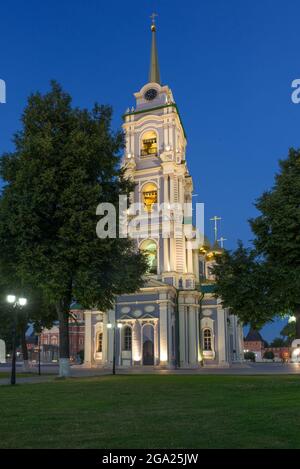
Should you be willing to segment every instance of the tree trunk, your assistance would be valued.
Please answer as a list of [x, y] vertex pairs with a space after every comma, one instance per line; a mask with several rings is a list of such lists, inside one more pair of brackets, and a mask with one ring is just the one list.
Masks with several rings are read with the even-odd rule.
[[27, 346], [26, 337], [27, 324], [22, 324], [20, 330], [20, 336], [21, 346], [23, 358], [23, 371], [27, 372], [28, 371], [29, 371], [28, 352]]
[[57, 311], [59, 322], [59, 376], [66, 377], [70, 376], [69, 350], [69, 306], [70, 302], [65, 303], [65, 301], [57, 305]]
[[300, 305], [297, 305], [295, 308], [294, 314], [296, 319], [296, 339], [300, 339]]

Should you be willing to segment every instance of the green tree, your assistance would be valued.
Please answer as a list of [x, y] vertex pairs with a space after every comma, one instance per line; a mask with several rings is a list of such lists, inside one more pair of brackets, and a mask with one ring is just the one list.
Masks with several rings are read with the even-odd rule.
[[271, 351], [266, 351], [263, 356], [264, 359], [273, 360], [274, 358], [274, 353]]
[[[43, 300], [42, 292], [37, 289], [33, 289], [27, 286], [22, 285], [12, 271], [1, 267], [3, 267], [3, 260], [12, 254], [12, 252], [0, 252], [0, 338], [5, 339], [8, 351], [11, 345], [13, 328], [15, 322], [17, 334], [17, 345], [21, 346], [24, 364], [24, 370], [27, 371], [28, 363], [28, 353], [26, 339], [26, 333], [30, 324], [37, 331], [44, 327], [50, 327], [55, 319], [57, 318], [55, 308], [50, 304]], [[6, 298], [7, 294], [14, 294], [18, 297], [25, 297], [28, 301], [26, 307], [15, 309], [7, 303]], [[12, 264], [5, 264], [8, 265], [12, 268]], [[0, 202], [0, 212], [1, 210], [1, 200]]]
[[286, 345], [286, 344], [285, 340], [281, 337], [277, 337], [271, 342], [270, 347], [285, 347]]
[[244, 324], [249, 324], [256, 329], [260, 329], [266, 322], [271, 321], [274, 315], [274, 309], [278, 307], [275, 303], [270, 301], [272, 284], [265, 270], [265, 266], [257, 257], [255, 250], [245, 248], [240, 240], [238, 247], [235, 251], [224, 251], [222, 255], [218, 256], [213, 271], [216, 280], [215, 295], [221, 298], [224, 306], [231, 309], [233, 313], [237, 315]]
[[289, 346], [296, 337], [296, 322], [294, 321], [287, 323], [280, 332], [280, 334], [285, 340], [287, 344]]
[[257, 250], [264, 258], [266, 269], [272, 273], [272, 280], [273, 284], [272, 291], [281, 305], [282, 310], [289, 312], [296, 317], [296, 338], [300, 338], [300, 203], [300, 150], [290, 149], [287, 159], [280, 161], [280, 171], [276, 176], [273, 188], [262, 195], [255, 204], [261, 215], [249, 221], [255, 236], [254, 243]]
[[43, 95], [39, 93], [31, 95], [22, 117], [22, 129], [14, 137], [15, 149], [13, 153], [3, 155], [1, 161], [1, 174], [5, 182], [0, 220], [0, 233], [2, 247], [14, 242], [16, 253], [15, 267], [18, 275], [25, 284], [40, 289], [47, 302], [55, 307], [60, 327], [60, 375], [69, 375], [69, 336], [68, 323], [71, 303], [74, 298], [86, 308], [98, 308], [104, 311], [113, 306], [115, 295], [134, 291], [143, 284], [142, 276], [147, 267], [145, 256], [136, 250], [133, 241], [127, 238], [99, 239], [96, 235], [96, 226], [99, 218], [96, 214], [96, 207], [102, 202], [109, 202], [118, 207], [119, 194], [129, 194], [134, 185], [126, 180], [119, 166], [119, 154], [124, 145], [122, 133], [113, 133], [111, 129], [111, 107], [95, 105], [92, 111], [72, 107], [70, 95], [64, 92], [56, 82], [52, 82], [50, 91]]
[[254, 352], [250, 351], [244, 353], [244, 358], [245, 360], [249, 360], [253, 362], [257, 361], [256, 360], [256, 357]]

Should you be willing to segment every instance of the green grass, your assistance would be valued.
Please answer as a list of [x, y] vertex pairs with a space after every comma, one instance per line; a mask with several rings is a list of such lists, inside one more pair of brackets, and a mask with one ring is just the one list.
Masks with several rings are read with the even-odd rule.
[[300, 448], [300, 376], [254, 376], [124, 375], [120, 376], [105, 376], [96, 378], [72, 379], [47, 383], [19, 385], [13, 388], [6, 386], [0, 386], [0, 448]]
[[[17, 378], [20, 377], [20, 378], [29, 377], [33, 377], [38, 376], [38, 373], [36, 372], [17, 372]], [[1, 370], [0, 375], [0, 379], [9, 378], [10, 378], [11, 374], [12, 373], [7, 371], [3, 372]], [[43, 374], [44, 376], [48, 376], [50, 374]]]

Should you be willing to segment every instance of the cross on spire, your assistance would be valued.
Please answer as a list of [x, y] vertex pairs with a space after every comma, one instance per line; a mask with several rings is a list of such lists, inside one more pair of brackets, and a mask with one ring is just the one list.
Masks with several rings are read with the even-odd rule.
[[221, 243], [220, 244], [220, 245], [223, 250], [224, 247], [224, 241], [227, 241], [227, 239], [222, 236], [221, 235], [220, 239], [216, 240]]
[[155, 25], [155, 18], [158, 17], [158, 14], [157, 14], [153, 12], [151, 16], [150, 14], [150, 18], [152, 19], [152, 25]]
[[217, 222], [221, 220], [223, 218], [216, 216], [215, 216], [209, 220], [214, 222], [214, 234], [215, 242], [217, 242], [218, 234], [218, 229]]
[[150, 62], [149, 79], [149, 83], [156, 83], [160, 84], [160, 73], [159, 68], [158, 57], [156, 41], [156, 28], [155, 19], [158, 15], [156, 13], [152, 13], [150, 17], [152, 21], [151, 27], [152, 35], [151, 56]]

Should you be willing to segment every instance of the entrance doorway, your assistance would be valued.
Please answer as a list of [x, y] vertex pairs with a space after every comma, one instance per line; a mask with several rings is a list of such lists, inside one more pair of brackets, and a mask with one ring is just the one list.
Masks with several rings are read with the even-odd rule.
[[154, 329], [152, 325], [148, 324], [147, 324], [143, 326], [143, 365], [148, 366], [153, 366], [154, 364]]
[[152, 341], [150, 340], [146, 340], [143, 345], [143, 365], [154, 365], [154, 345]]

